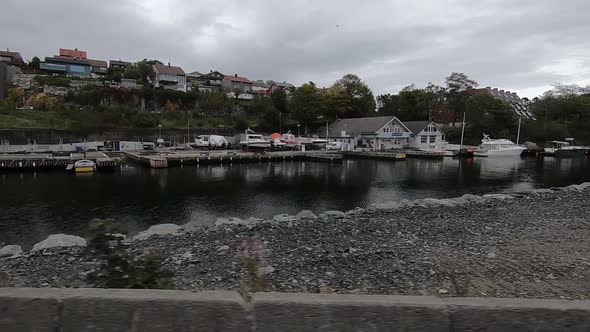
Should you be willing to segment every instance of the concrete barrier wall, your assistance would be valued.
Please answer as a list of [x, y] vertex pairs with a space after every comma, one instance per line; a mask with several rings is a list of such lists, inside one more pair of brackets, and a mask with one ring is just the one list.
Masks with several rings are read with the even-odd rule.
[[89, 331], [280, 331], [590, 331], [590, 301], [530, 300], [517, 299], [449, 298], [391, 296], [295, 294], [261, 293], [255, 294], [252, 302], [246, 305], [238, 294], [233, 292], [209, 292], [195, 293], [183, 291], [75, 289], [34, 289], [0, 288], [0, 330], [13, 332], [36, 331], [84, 332]]

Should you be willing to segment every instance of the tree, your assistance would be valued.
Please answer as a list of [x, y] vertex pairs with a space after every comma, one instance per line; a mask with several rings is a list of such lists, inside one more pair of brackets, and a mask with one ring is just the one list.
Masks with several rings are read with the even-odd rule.
[[39, 69], [40, 61], [40, 59], [36, 56], [35, 56], [29, 61], [28, 66], [37, 69]]
[[311, 123], [320, 116], [324, 115], [325, 111], [325, 107], [323, 98], [316, 86], [312, 81], [299, 87], [293, 92], [289, 105], [292, 117], [300, 123]]
[[356, 75], [352, 74], [347, 74], [337, 81], [330, 88], [327, 93], [329, 108], [327, 115], [345, 118], [369, 116], [376, 115], [375, 109], [376, 107], [373, 94], [369, 87]]
[[12, 88], [10, 89], [6, 100], [6, 104], [8, 108], [14, 109], [18, 107], [24, 106], [24, 101], [25, 91], [23, 88], [17, 87], [16, 88]]
[[155, 74], [152, 66], [155, 64], [164, 64], [158, 60], [150, 60], [144, 59], [140, 61], [130, 65], [126, 69], [123, 75], [124, 78], [132, 79], [136, 79], [139, 83], [147, 86], [148, 82], [148, 77], [151, 81], [155, 78]]
[[460, 92], [464, 92], [474, 88], [478, 86], [477, 82], [468, 78], [466, 74], [456, 72], [452, 72], [450, 76], [446, 77], [447, 92], [451, 92], [451, 91], [456, 93]]
[[29, 105], [36, 109], [43, 111], [54, 111], [58, 109], [59, 103], [56, 97], [49, 95], [45, 93], [40, 93], [33, 96], [29, 99]]
[[398, 115], [400, 99], [400, 95], [384, 94], [376, 97], [377, 102], [378, 114], [383, 116], [387, 115], [396, 116]]
[[465, 111], [465, 106], [466, 102], [469, 97], [468, 91], [478, 86], [477, 82], [468, 78], [464, 73], [453, 72], [451, 75], [446, 78], [446, 90], [445, 94], [449, 109], [453, 112], [453, 125], [455, 124]]
[[279, 112], [285, 116], [288, 114], [288, 99], [286, 93], [282, 89], [278, 89], [273, 92], [271, 96], [274, 106]]

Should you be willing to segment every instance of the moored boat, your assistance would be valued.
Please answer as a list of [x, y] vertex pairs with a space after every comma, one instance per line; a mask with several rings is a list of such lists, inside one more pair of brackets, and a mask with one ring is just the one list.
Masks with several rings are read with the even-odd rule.
[[247, 129], [245, 133], [241, 135], [240, 141], [239, 143], [242, 149], [251, 150], [263, 150], [271, 148], [271, 142], [265, 139], [264, 139], [262, 135], [256, 134], [251, 130]]
[[488, 136], [484, 134], [484, 139], [482, 139], [482, 143], [478, 149], [474, 150], [474, 156], [485, 157], [517, 157], [521, 156], [526, 149], [525, 147], [519, 146], [513, 142], [507, 139], [492, 139]]
[[588, 151], [588, 148], [583, 147], [579, 146], [572, 146], [569, 142], [561, 141], [549, 141], [544, 149], [544, 155], [549, 156], [554, 156], [560, 158], [579, 157], [585, 157]]
[[79, 160], [74, 163], [74, 169], [76, 173], [87, 173], [94, 172], [96, 169], [96, 163], [90, 160]]

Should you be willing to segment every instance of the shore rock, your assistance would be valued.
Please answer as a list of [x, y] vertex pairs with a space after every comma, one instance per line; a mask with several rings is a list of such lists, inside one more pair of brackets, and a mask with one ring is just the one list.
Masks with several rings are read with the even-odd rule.
[[0, 249], [0, 257], [12, 257], [21, 255], [23, 252], [22, 247], [18, 245], [8, 245], [1, 248]]
[[303, 210], [295, 215], [301, 219], [316, 219], [319, 217], [311, 211], [309, 210]]
[[180, 229], [180, 226], [173, 224], [160, 224], [152, 226], [147, 230], [140, 233], [131, 239], [134, 241], [139, 240], [143, 240], [153, 235], [176, 235]]
[[299, 217], [286, 214], [278, 214], [280, 215], [276, 215], [273, 217], [273, 221], [278, 222], [292, 222], [297, 221], [300, 219]]
[[331, 211], [327, 211], [321, 214], [320, 217], [325, 219], [332, 218], [337, 218], [335, 219], [341, 218], [345, 218], [345, 213], [341, 211], [333, 210]]
[[48, 238], [40, 242], [35, 244], [31, 250], [31, 252], [34, 252], [46, 249], [58, 247], [87, 246], [87, 241], [83, 238], [77, 236], [64, 234], [53, 234], [48, 236]]

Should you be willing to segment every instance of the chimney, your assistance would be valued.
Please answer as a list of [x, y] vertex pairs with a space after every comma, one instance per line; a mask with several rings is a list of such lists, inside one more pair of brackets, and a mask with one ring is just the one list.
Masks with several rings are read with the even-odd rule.
[[214, 70], [210, 70], [210, 73], [214, 72], [212, 71]]
[[169, 61], [168, 63], [168, 67], [171, 67], [171, 65]]
[[236, 73], [235, 75], [236, 79], [238, 76]]
[[75, 47], [75, 51], [78, 51], [77, 47], [76, 49]]

